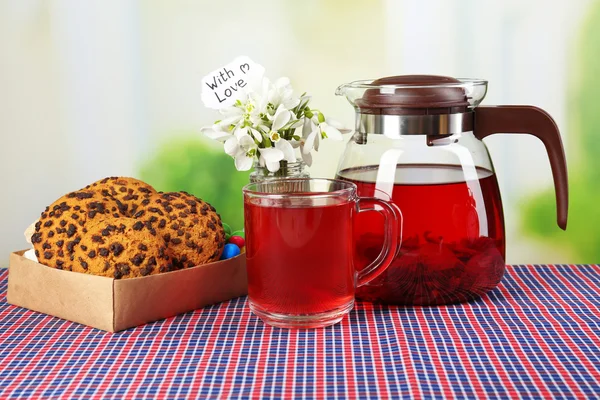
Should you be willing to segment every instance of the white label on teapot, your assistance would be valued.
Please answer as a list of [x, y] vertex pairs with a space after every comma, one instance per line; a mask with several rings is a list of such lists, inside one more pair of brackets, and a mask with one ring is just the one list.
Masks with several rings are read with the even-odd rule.
[[248, 92], [260, 87], [265, 70], [261, 65], [254, 62], [247, 56], [239, 56], [230, 63], [218, 69], [211, 72], [202, 79], [202, 92], [201, 97], [203, 102], [206, 107], [214, 109], [221, 109], [225, 107], [232, 106], [238, 99], [242, 100]]

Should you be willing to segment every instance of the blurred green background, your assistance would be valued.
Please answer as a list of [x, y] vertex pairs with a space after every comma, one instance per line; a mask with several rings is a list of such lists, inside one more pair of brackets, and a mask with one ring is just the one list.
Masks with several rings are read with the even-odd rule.
[[[433, 74], [488, 79], [489, 89], [483, 104], [533, 104], [546, 110], [556, 119], [564, 141], [569, 169], [571, 205], [567, 232], [562, 232], [556, 225], [552, 178], [544, 147], [533, 137], [495, 135], [485, 140], [496, 168], [503, 199], [507, 234], [507, 262], [512, 263], [600, 263], [600, 210], [594, 205], [600, 194], [600, 164], [596, 138], [600, 125], [600, 0], [559, 2], [510, 0], [499, 2], [428, 0], [308, 0], [301, 2], [271, 0], [229, 1], [227, 6], [207, 0], [88, 0], [0, 0], [0, 171], [0, 184], [6, 194], [0, 198], [0, 266], [6, 266], [9, 252], [26, 247], [23, 232], [45, 206], [63, 194], [109, 175], [136, 176], [164, 191], [186, 190], [213, 203], [226, 222], [239, 229], [244, 223], [240, 188], [248, 181], [248, 174], [235, 171], [232, 160], [223, 153], [221, 145], [200, 137], [199, 128], [219, 118], [217, 113], [204, 107], [200, 99], [202, 76], [242, 54], [265, 66], [268, 77], [288, 76], [297, 90], [311, 93], [315, 107], [352, 128], [355, 114], [345, 100], [334, 96], [335, 88], [344, 82], [400, 74]], [[333, 177], [345, 143], [323, 143], [310, 171], [312, 176]]]
[[224, 221], [228, 223], [234, 230], [243, 229], [243, 201], [241, 189], [249, 180], [249, 172], [240, 172], [236, 170], [230, 157], [223, 154], [222, 146], [201, 138], [195, 138], [191, 135], [182, 134], [171, 138], [168, 142], [159, 145], [156, 153], [143, 163], [140, 169], [139, 177], [160, 191], [186, 191], [199, 197], [214, 205]]
[[567, 248], [573, 253], [573, 262], [600, 263], [600, 214], [597, 203], [600, 198], [600, 68], [600, 1], [590, 4], [589, 11], [583, 21], [575, 49], [573, 64], [574, 68], [569, 77], [571, 84], [569, 94], [572, 99], [569, 105], [568, 127], [578, 134], [573, 138], [579, 148], [578, 157], [570, 159], [570, 204], [568, 228], [566, 232], [556, 230], [553, 221], [555, 209], [552, 187], [540, 192], [528, 199], [524, 206], [523, 229], [527, 232], [546, 242], [558, 247]]

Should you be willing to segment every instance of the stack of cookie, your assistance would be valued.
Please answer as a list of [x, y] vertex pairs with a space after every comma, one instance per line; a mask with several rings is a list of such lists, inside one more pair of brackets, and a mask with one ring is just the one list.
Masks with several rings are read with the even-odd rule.
[[45, 209], [36, 225], [31, 239], [37, 258], [41, 263], [53, 268], [111, 277], [118, 279], [143, 276], [187, 268], [219, 260], [225, 244], [225, 234], [220, 217], [211, 205], [185, 192], [158, 193], [149, 185], [133, 178], [111, 177], [93, 183], [80, 190], [64, 195]]

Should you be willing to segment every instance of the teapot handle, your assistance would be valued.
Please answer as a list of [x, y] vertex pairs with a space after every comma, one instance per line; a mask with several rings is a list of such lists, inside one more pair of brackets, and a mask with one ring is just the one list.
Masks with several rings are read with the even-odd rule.
[[568, 211], [568, 178], [564, 151], [558, 127], [550, 115], [542, 109], [532, 106], [520, 106], [510, 105], [508, 106], [480, 106], [475, 109], [475, 119], [474, 134], [480, 140], [492, 134], [499, 133], [531, 134], [542, 141], [546, 149], [550, 161], [554, 182], [557, 206], [557, 223], [560, 228], [566, 230]]

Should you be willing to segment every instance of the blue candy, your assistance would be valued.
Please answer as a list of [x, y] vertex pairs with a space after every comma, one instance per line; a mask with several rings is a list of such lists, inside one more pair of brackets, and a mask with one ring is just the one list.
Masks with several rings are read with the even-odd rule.
[[223, 260], [227, 259], [232, 258], [240, 254], [240, 248], [236, 245], [232, 243], [229, 243], [225, 245], [223, 252], [220, 259]]

